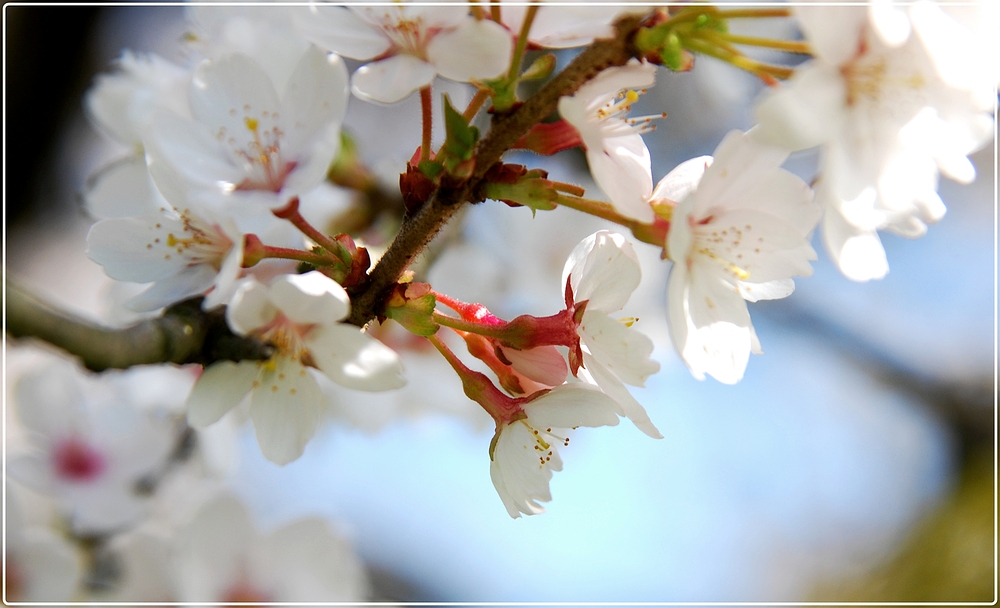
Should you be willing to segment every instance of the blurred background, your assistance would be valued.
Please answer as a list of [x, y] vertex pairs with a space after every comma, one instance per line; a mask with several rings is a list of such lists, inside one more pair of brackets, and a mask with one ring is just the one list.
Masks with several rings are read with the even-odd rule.
[[[488, 478], [490, 421], [461, 396], [458, 379], [416, 353], [404, 360], [415, 389], [384, 397], [339, 391], [329, 420], [299, 460], [281, 468], [263, 459], [248, 424], [233, 420], [233, 461], [215, 478], [244, 502], [261, 530], [274, 530], [306, 516], [321, 516], [348, 541], [368, 572], [371, 599], [390, 601], [594, 601], [649, 602], [890, 601], [989, 602], [995, 598], [995, 151], [992, 145], [974, 156], [979, 178], [968, 187], [942, 180], [940, 191], [949, 213], [919, 241], [883, 234], [891, 271], [885, 280], [859, 285], [841, 277], [816, 240], [815, 276], [798, 280], [792, 297], [750, 306], [765, 355], [752, 357], [745, 379], [735, 387], [693, 379], [670, 346], [665, 317], [666, 264], [651, 247], [638, 244], [644, 282], [625, 310], [654, 341], [662, 371], [634, 393], [665, 437], [653, 442], [629, 425], [576, 433], [552, 482], [553, 500], [543, 515], [511, 521]], [[181, 7], [7, 7], [5, 139], [6, 277], [62, 309], [115, 324], [105, 273], [84, 255], [89, 220], [78, 201], [88, 175], [123, 152], [86, 121], [80, 101], [93, 79], [125, 50], [150, 51], [180, 63], [179, 43], [189, 28]], [[605, 225], [565, 209], [537, 214], [489, 202], [470, 208], [452, 228], [427, 277], [436, 289], [467, 301], [481, 301], [501, 316], [549, 314], [560, 306], [559, 276], [566, 257], [577, 241]], [[752, 101], [762, 87], [753, 77], [705, 57], [687, 74], [661, 72], [636, 112], [668, 112], [647, 140], [657, 180], [682, 160], [711, 153], [726, 131], [751, 127]], [[419, 141], [419, 103], [413, 98], [387, 109], [351, 99], [347, 123], [365, 160], [390, 183]], [[5, 363], [8, 454], [29, 444], [11, 398], [18, 379], [53, 357], [45, 347], [8, 339]], [[546, 167], [555, 178], [588, 186], [583, 154], [552, 159], [525, 155], [512, 161]], [[77, 599], [116, 578], [95, 576], [93, 555], [83, 560]], [[792, 157], [786, 167], [810, 181], [816, 168], [813, 154]], [[41, 499], [8, 477], [8, 499], [34, 505]], [[792, 37], [792, 25], [776, 22], [758, 25]]]

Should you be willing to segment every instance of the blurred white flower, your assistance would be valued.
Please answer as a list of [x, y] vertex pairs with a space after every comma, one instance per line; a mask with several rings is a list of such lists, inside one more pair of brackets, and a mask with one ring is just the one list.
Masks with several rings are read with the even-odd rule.
[[391, 390], [403, 386], [402, 369], [398, 356], [389, 348], [352, 325], [339, 323], [350, 311], [349, 297], [342, 287], [316, 270], [302, 275], [281, 275], [268, 287], [252, 279], [244, 283], [228, 306], [226, 313], [229, 325], [237, 334], [254, 336], [275, 346], [275, 354], [268, 361], [218, 362], [206, 368], [188, 398], [188, 420], [194, 427], [204, 427], [215, 422], [249, 395], [250, 411], [259, 445], [265, 457], [278, 464], [286, 464], [298, 458], [316, 431], [324, 404], [323, 393], [306, 367], [314, 367], [335, 382], [349, 388], [370, 391]]
[[158, 473], [166, 463], [176, 441], [176, 428], [172, 423], [135, 407], [129, 394], [109, 378], [90, 379], [69, 363], [60, 362], [22, 377], [17, 384], [15, 397], [19, 419], [31, 433], [32, 450], [24, 454], [12, 454], [8, 471], [12, 478], [35, 490], [52, 497], [60, 510], [69, 518], [74, 531], [81, 534], [103, 533], [132, 525], [142, 515], [143, 502], [136, 486], [148, 476]]
[[317, 518], [300, 519], [265, 535], [258, 532], [243, 505], [234, 497], [226, 495], [207, 503], [177, 535], [174, 550], [174, 567], [178, 589], [178, 600], [186, 602], [223, 603], [249, 602], [260, 604], [267, 602], [360, 602], [366, 600], [367, 584], [362, 564], [346, 541], [333, 533], [326, 522]]
[[652, 189], [651, 164], [650, 156], [641, 134], [650, 130], [651, 117], [627, 118], [627, 113], [646, 87], [653, 86], [657, 66], [633, 59], [625, 66], [606, 69], [579, 88], [574, 95], [560, 98], [558, 106], [560, 115], [578, 131], [585, 148], [589, 167], [595, 181], [619, 212], [629, 217], [648, 222], [653, 220], [653, 213], [647, 202]]
[[195, 295], [207, 294], [202, 306], [207, 310], [224, 304], [234, 292], [242, 267], [244, 238], [231, 219], [217, 216], [209, 209], [187, 208], [176, 210], [165, 202], [163, 207], [141, 217], [105, 219], [93, 225], [87, 237], [89, 257], [102, 266], [110, 277], [118, 280], [154, 284], [124, 303], [129, 309], [140, 312], [156, 310]]
[[558, 453], [557, 444], [568, 445], [568, 430], [583, 426], [592, 427], [617, 425], [619, 421], [615, 401], [590, 384], [574, 383], [558, 386], [523, 404], [523, 413], [506, 424], [499, 424], [491, 448], [490, 474], [494, 485], [511, 518], [542, 513], [545, 509], [538, 503], [552, 500], [549, 485], [553, 471], [562, 470], [562, 462]]
[[654, 348], [652, 340], [632, 327], [630, 323], [612, 319], [610, 315], [622, 309], [640, 282], [641, 272], [638, 260], [632, 245], [622, 235], [606, 231], [599, 231], [580, 242], [568, 257], [563, 273], [563, 284], [569, 281], [576, 306], [587, 302], [577, 329], [582, 344], [584, 369], [589, 373], [583, 377], [592, 381], [617, 402], [619, 414], [628, 417], [641, 431], [654, 438], [663, 438], [642, 407], [623, 385], [644, 386], [646, 378], [659, 370], [659, 364], [649, 358]]
[[[976, 172], [966, 156], [982, 146], [993, 134], [993, 120], [989, 113], [996, 95], [983, 95], [984, 78], [961, 74], [964, 65], [978, 65], [975, 56], [951, 57], [955, 63], [939, 74], [940, 62], [933, 60], [922, 40], [938, 40], [934, 46], [946, 49], [964, 48], [956, 35], [942, 42], [941, 29], [951, 18], [926, 2], [910, 11], [926, 36], [908, 36], [909, 24], [893, 21], [904, 13], [890, 11], [874, 28], [864, 7], [834, 7], [800, 6], [795, 9], [817, 59], [800, 68], [787, 84], [767, 95], [757, 108], [758, 132], [762, 140], [796, 150], [822, 145], [820, 177], [817, 186], [817, 200], [826, 210], [823, 228], [824, 240], [832, 258], [848, 278], [861, 281], [883, 277], [889, 269], [877, 231], [885, 228], [909, 237], [917, 237], [946, 213], [937, 191], [938, 171], [965, 184], [973, 180]], [[895, 45], [883, 42], [886, 35]]]
[[307, 38], [318, 45], [346, 57], [365, 61], [376, 60], [359, 68], [352, 76], [351, 87], [354, 94], [362, 99], [387, 103], [400, 101], [416, 90], [429, 85], [438, 74], [452, 80], [467, 82], [498, 77], [508, 69], [513, 46], [510, 32], [491, 20], [477, 20], [468, 14], [468, 5], [462, 2], [435, 6], [408, 3], [369, 7], [356, 6], [344, 7], [315, 3], [296, 15], [296, 23]]
[[784, 298], [795, 289], [791, 276], [811, 276], [809, 261], [817, 258], [808, 240], [820, 214], [808, 186], [794, 175], [780, 168], [788, 152], [754, 141], [752, 133], [732, 132], [719, 144], [713, 157], [700, 157], [682, 163], [659, 182], [652, 196], [653, 201], [674, 204], [665, 251], [673, 263], [668, 286], [668, 313], [673, 343], [695, 377], [702, 379], [706, 373], [725, 383], [733, 384], [742, 378], [751, 352], [761, 352], [745, 301]]
[[21, 507], [14, 492], [7, 495], [5, 525], [6, 538], [3, 589], [5, 602], [63, 602], [73, 599], [82, 575], [83, 560], [73, 545], [50, 529], [39, 525], [30, 525], [23, 519]]
[[301, 57], [280, 98], [268, 74], [252, 58], [239, 54], [227, 55], [215, 61], [205, 61], [195, 70], [190, 90], [192, 120], [167, 112], [157, 113], [145, 140], [149, 169], [157, 186], [170, 199], [177, 199], [170, 194], [178, 187], [194, 190], [216, 204], [232, 204], [235, 216], [285, 205], [292, 196], [304, 194], [322, 182], [340, 144], [340, 126], [345, 114], [348, 94], [346, 68], [340, 59], [310, 46]]
[[[596, 38], [609, 38], [614, 36], [613, 22], [622, 13], [630, 9], [626, 6], [594, 2], [564, 1], [556, 0], [540, 5], [531, 26], [528, 38], [531, 43], [547, 48], [569, 48], [588, 45]], [[527, 5], [500, 1], [501, 21], [515, 35], [519, 34], [525, 17]]]

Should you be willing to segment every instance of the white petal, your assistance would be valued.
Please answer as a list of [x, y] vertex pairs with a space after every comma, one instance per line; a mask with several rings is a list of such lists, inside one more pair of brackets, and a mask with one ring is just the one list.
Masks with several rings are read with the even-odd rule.
[[591, 375], [593, 380], [601, 390], [614, 400], [620, 407], [620, 413], [631, 420], [635, 426], [651, 438], [657, 439], [664, 438], [650, 419], [645, 409], [631, 394], [619, 378], [594, 360], [591, 355], [584, 353], [584, 365]]
[[271, 322], [278, 312], [277, 306], [271, 301], [269, 289], [252, 278], [240, 285], [226, 310], [226, 317], [229, 327], [235, 332], [241, 335], [247, 335]]
[[177, 192], [178, 176], [184, 183], [221, 191], [225, 188], [239, 183], [244, 178], [241, 170], [230, 162], [229, 154], [221, 145], [206, 125], [168, 113], [159, 113], [154, 117], [144, 142], [150, 174], [159, 189], [170, 200], [169, 192]]
[[766, 94], [755, 110], [755, 118], [759, 124], [755, 129], [761, 141], [793, 150], [801, 150], [817, 146], [834, 137], [841, 131], [848, 109], [844, 102], [846, 91], [843, 77], [835, 65], [817, 61], [798, 68], [792, 78]]
[[506, 72], [509, 66], [513, 47], [511, 34], [502, 26], [490, 20], [477, 20], [468, 16], [456, 29], [438, 34], [431, 41], [427, 48], [428, 59], [438, 73], [449, 79], [464, 82], [494, 78]]
[[522, 350], [501, 347], [502, 352], [514, 370], [534, 381], [546, 386], [556, 386], [565, 382], [569, 371], [565, 358], [556, 347], [551, 346]]
[[732, 282], [745, 281], [760, 283], [796, 276], [811, 276], [812, 270], [809, 261], [817, 259], [815, 252], [803, 234], [778, 217], [750, 210], [721, 211], [709, 224], [697, 227], [701, 236], [699, 242], [712, 238], [713, 263], [722, 271], [732, 276]]
[[[312, 140], [323, 133], [325, 127], [330, 124], [341, 125], [345, 116], [349, 94], [347, 68], [337, 55], [327, 55], [311, 44], [300, 60], [288, 82], [282, 98], [281, 111], [283, 129], [282, 154], [287, 153], [294, 157]], [[334, 130], [335, 139], [339, 143], [339, 130]]]
[[272, 114], [280, 109], [278, 94], [268, 75], [255, 61], [243, 54], [231, 54], [214, 61], [203, 62], [196, 69], [191, 83], [190, 98], [192, 113], [196, 119], [210, 128], [213, 134], [224, 128], [227, 137], [236, 138], [236, 146], [241, 149], [248, 149], [248, 144], [254, 140], [254, 132], [245, 125], [245, 117], [259, 117], [264, 113]]
[[889, 272], [885, 253], [876, 231], [859, 228], [845, 220], [839, 212], [833, 209], [828, 209], [823, 220], [823, 232], [824, 242], [831, 257], [845, 276], [852, 280], [861, 282], [882, 278]]
[[401, 100], [420, 88], [429, 85], [433, 80], [436, 74], [434, 67], [430, 64], [410, 55], [398, 55], [360, 67], [353, 75], [351, 81], [351, 90], [358, 97], [365, 100], [386, 103], [393, 103]]
[[515, 422], [502, 428], [496, 444], [491, 465], [491, 478], [511, 517], [520, 517], [519, 513], [531, 515], [545, 512], [539, 503], [552, 500], [549, 485], [553, 468], [540, 463], [535, 436], [525, 423]]
[[335, 323], [346, 317], [350, 311], [350, 300], [345, 290], [337, 283], [316, 270], [303, 274], [282, 275], [271, 284], [270, 291], [271, 301], [293, 322], [303, 324], [320, 324], [327, 325]]
[[581, 426], [592, 427], [617, 425], [619, 421], [616, 411], [617, 406], [614, 400], [596, 387], [582, 383], [562, 384], [523, 406], [529, 422], [536, 429], [553, 428], [573, 428]]
[[639, 133], [620, 136], [604, 138], [600, 147], [588, 147], [586, 155], [590, 169], [596, 183], [607, 196], [618, 211], [625, 216], [651, 223], [654, 214], [648, 203], [652, 190], [651, 161], [648, 149]]
[[349, 544], [332, 532], [326, 520], [316, 517], [297, 520], [275, 531], [263, 539], [259, 546], [259, 555], [262, 559], [262, 565], [276, 580], [281, 587], [280, 600], [291, 602], [360, 602], [366, 597], [366, 582], [362, 565]]
[[636, 386], [643, 386], [646, 378], [659, 370], [659, 364], [649, 358], [653, 350], [653, 343], [649, 338], [634, 328], [612, 319], [606, 314], [598, 310], [592, 311], [588, 309], [584, 315], [579, 331], [584, 344], [599, 364], [613, 373], [624, 382]]
[[794, 10], [806, 39], [818, 57], [834, 65], [839, 65], [851, 59], [857, 51], [857, 47], [863, 28], [868, 24], [868, 16], [866, 8], [860, 5], [850, 6], [834, 6], [798, 5]]
[[124, 302], [127, 309], [137, 312], [151, 312], [194, 296], [203, 294], [211, 288], [218, 274], [216, 270], [210, 266], [205, 264], [190, 266], [171, 276], [160, 279], [148, 288]]
[[293, 13], [294, 24], [306, 38], [323, 48], [331, 50], [343, 56], [361, 60], [368, 60], [384, 53], [392, 47], [391, 41], [381, 30], [348, 8], [331, 6], [314, 3]]
[[885, 44], [891, 47], [897, 47], [903, 44], [909, 37], [911, 30], [910, 21], [904, 8], [896, 5], [890, 0], [873, 0], [869, 5], [869, 20], [874, 30]]
[[317, 368], [336, 383], [348, 388], [369, 391], [384, 391], [402, 387], [405, 383], [402, 374], [402, 365], [397, 354], [391, 349], [372, 337], [366, 335], [355, 326], [343, 324], [315, 327], [306, 338], [314, 362]]
[[222, 495], [202, 507], [187, 526], [180, 531], [176, 543], [177, 558], [175, 568], [177, 574], [180, 600], [187, 602], [201, 602], [221, 600], [226, 589], [239, 582], [257, 535], [247, 510], [236, 498], [230, 495]]
[[[596, 38], [609, 38], [614, 36], [614, 29], [612, 25], [618, 15], [628, 8], [615, 5], [604, 6], [567, 4], [553, 5], [541, 5], [532, 25], [529, 39], [534, 43], [547, 48], [570, 48], [589, 44]], [[504, 5], [502, 9], [503, 22], [514, 32], [519, 32], [525, 7], [517, 7]]]
[[82, 560], [70, 543], [45, 528], [32, 528], [24, 531], [24, 539], [15, 552], [8, 548], [7, 563], [7, 576], [11, 576], [12, 566], [16, 566], [24, 578], [22, 592], [18, 597], [6, 597], [7, 601], [30, 602], [66, 602], [72, 599], [82, 575], [83, 565]]
[[187, 400], [187, 420], [193, 427], [201, 428], [214, 423], [231, 409], [237, 406], [251, 389], [259, 374], [259, 363], [247, 361], [236, 363], [229, 361], [219, 361], [207, 367], [195, 384]]
[[641, 271], [636, 253], [630, 242], [622, 235], [606, 231], [599, 231], [580, 242], [571, 253], [564, 267], [561, 285], [564, 285], [569, 277], [575, 301], [580, 302], [588, 300], [587, 310], [595, 310], [609, 313], [622, 309], [641, 281]]
[[155, 210], [162, 204], [152, 184], [143, 155], [131, 155], [103, 168], [89, 179], [83, 194], [84, 202], [88, 212], [98, 218], [119, 218], [143, 216]]
[[172, 235], [184, 236], [184, 224], [179, 218], [156, 213], [140, 218], [105, 219], [93, 225], [87, 237], [88, 247], [87, 255], [103, 267], [109, 276], [119, 280], [137, 282], [150, 282], [176, 273], [188, 265], [188, 259], [169, 245]]
[[738, 287], [741, 295], [746, 301], [755, 302], [761, 300], [765, 300], [780, 299], [789, 296], [794, 290], [794, 282], [791, 278], [770, 281], [762, 283], [753, 283], [739, 282]]
[[236, 243], [225, 257], [220, 268], [213, 281], [213, 288], [206, 296], [202, 306], [205, 311], [227, 303], [234, 294], [238, 284], [238, 278], [242, 271], [243, 246], [244, 242], [242, 238], [238, 238]]
[[651, 195], [651, 200], [665, 199], [676, 204], [682, 201], [692, 192], [696, 189], [707, 168], [713, 161], [712, 156], [701, 156], [681, 163], [668, 173], [656, 186]]
[[265, 369], [260, 378], [260, 384], [252, 391], [250, 401], [250, 413], [261, 452], [267, 459], [282, 466], [301, 456], [305, 446], [315, 433], [319, 423], [319, 416], [325, 400], [316, 381], [300, 363], [280, 356], [274, 359], [275, 365], [273, 370]]

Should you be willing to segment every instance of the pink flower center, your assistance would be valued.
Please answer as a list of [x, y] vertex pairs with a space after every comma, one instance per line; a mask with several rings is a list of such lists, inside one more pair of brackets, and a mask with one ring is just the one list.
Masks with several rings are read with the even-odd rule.
[[53, 463], [57, 476], [61, 479], [72, 482], [85, 482], [95, 480], [106, 468], [106, 461], [103, 455], [85, 443], [76, 438], [69, 438], [58, 444], [53, 453]]

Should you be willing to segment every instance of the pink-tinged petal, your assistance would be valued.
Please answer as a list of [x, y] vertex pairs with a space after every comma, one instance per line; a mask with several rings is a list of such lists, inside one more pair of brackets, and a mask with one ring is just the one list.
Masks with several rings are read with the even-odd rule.
[[247, 510], [234, 496], [222, 495], [202, 507], [186, 527], [178, 533], [175, 545], [179, 600], [187, 602], [219, 601], [226, 589], [245, 575], [242, 571], [254, 545], [257, 535]]
[[394, 351], [377, 340], [364, 334], [356, 326], [341, 324], [315, 327], [305, 338], [316, 367], [332, 380], [342, 386], [353, 389], [376, 392], [400, 388], [406, 383], [402, 375], [403, 370], [399, 357]]
[[277, 92], [270, 78], [260, 65], [244, 54], [231, 54], [214, 61], [205, 61], [196, 68], [190, 88], [190, 100], [193, 116], [200, 122], [208, 126], [214, 134], [223, 133], [222, 139], [234, 138], [238, 149], [247, 149], [254, 140], [255, 132], [246, 123], [247, 117], [259, 119], [263, 115], [272, 115], [281, 108]]
[[353, 75], [351, 81], [351, 91], [362, 100], [386, 103], [394, 103], [403, 99], [418, 89], [430, 84], [437, 73], [432, 65], [411, 55], [398, 55], [360, 67]]
[[143, 216], [157, 209], [162, 203], [151, 182], [145, 159], [142, 155], [131, 155], [101, 169], [89, 178], [83, 194], [84, 203], [88, 213], [98, 218], [121, 218]]
[[619, 413], [631, 420], [636, 427], [649, 437], [656, 439], [663, 439], [662, 435], [651, 421], [644, 407], [635, 399], [617, 376], [593, 359], [591, 355], [584, 353], [584, 366], [590, 373], [593, 380], [600, 389], [617, 403], [620, 408]]
[[588, 301], [587, 310], [595, 310], [607, 313], [619, 310], [624, 307], [632, 293], [639, 285], [641, 278], [641, 271], [636, 253], [630, 242], [622, 235], [606, 231], [599, 231], [580, 242], [573, 250], [568, 258], [563, 270], [562, 285], [569, 277], [575, 302]]
[[151, 312], [191, 297], [203, 294], [211, 288], [218, 274], [216, 270], [208, 265], [201, 264], [188, 267], [170, 276], [158, 280], [145, 290], [134, 296], [124, 303], [127, 309], [137, 312]]
[[707, 168], [713, 161], [712, 156], [702, 156], [685, 161], [674, 168], [657, 184], [651, 195], [651, 200], [662, 200], [671, 201], [676, 204], [682, 201], [697, 188]]
[[504, 27], [490, 20], [477, 20], [468, 16], [455, 30], [443, 32], [433, 38], [427, 48], [428, 60], [439, 74], [447, 78], [462, 82], [495, 78], [506, 72], [509, 67], [513, 46], [511, 35]]
[[316, 381], [299, 362], [278, 356], [274, 360], [274, 370], [265, 368], [260, 377], [260, 385], [253, 389], [250, 400], [250, 414], [261, 451], [265, 458], [279, 465], [284, 465], [300, 457], [307, 443], [314, 435], [319, 424], [319, 417], [324, 405], [324, 397]]
[[226, 311], [227, 323], [231, 329], [241, 335], [246, 335], [272, 322], [279, 311], [276, 305], [271, 301], [269, 289], [255, 280], [250, 280], [244, 282], [236, 291]]
[[[448, 30], [458, 27], [469, 18], [469, 9], [466, 2], [460, 0], [456, 2], [445, 2], [437, 5], [433, 4], [411, 3], [399, 4], [389, 9], [398, 11], [396, 19], [402, 19], [420, 22], [425, 30], [429, 29]], [[382, 11], [384, 16], [387, 7], [367, 7], [361, 10], [370, 15]]]
[[762, 283], [757, 283], [739, 282], [738, 287], [741, 295], [746, 301], [755, 302], [761, 300], [781, 299], [790, 295], [794, 290], [794, 281], [789, 278], [775, 280]]
[[558, 386], [542, 396], [535, 399], [524, 406], [530, 424], [539, 430], [547, 428], [562, 428], [614, 426], [620, 422], [616, 413], [617, 405], [613, 399], [596, 387], [582, 383], [572, 383]]
[[652, 222], [654, 215], [652, 209], [648, 203], [652, 189], [651, 162], [649, 151], [639, 134], [630, 134], [617, 137], [604, 138], [602, 148], [588, 148], [587, 153], [588, 164], [595, 181], [617, 210], [625, 216], [647, 222]]
[[516, 371], [534, 381], [548, 387], [559, 385], [565, 382], [569, 371], [565, 358], [556, 347], [551, 346], [523, 350], [519, 350], [501, 347], [504, 357], [511, 362], [511, 367]]
[[314, 3], [293, 13], [293, 20], [297, 28], [307, 39], [321, 47], [333, 51], [339, 55], [360, 60], [369, 60], [390, 50], [392, 43], [382, 31], [350, 9], [343, 7]]
[[228, 361], [219, 361], [207, 367], [194, 385], [187, 401], [188, 423], [197, 428], [202, 428], [214, 423], [230, 410], [238, 405], [252, 388], [260, 373], [259, 363], [247, 362], [236, 363]]
[[270, 288], [270, 297], [273, 304], [279, 308], [284, 315], [293, 322], [303, 324], [332, 324], [346, 317], [350, 311], [350, 300], [345, 290], [333, 280], [316, 270], [300, 275], [293, 274], [281, 276], [273, 282]]
[[759, 124], [754, 130], [761, 142], [784, 147], [789, 150], [801, 150], [817, 146], [835, 137], [842, 131], [848, 109], [844, 102], [846, 95], [844, 79], [836, 65], [815, 61], [796, 70], [793, 78], [766, 94], [755, 110], [755, 118]]
[[828, 208], [824, 218], [822, 231], [827, 251], [842, 273], [849, 279], [861, 282], [882, 278], [888, 273], [888, 262], [876, 230], [859, 228], [850, 223], [836, 209]]
[[600, 365], [613, 373], [625, 383], [635, 386], [644, 386], [646, 378], [659, 370], [659, 364], [649, 359], [654, 347], [651, 340], [639, 331], [611, 318], [601, 311], [593, 311], [588, 308], [583, 317], [579, 331], [583, 342], [594, 358]]
[[347, 68], [337, 55], [324, 53], [314, 46], [310, 45], [299, 61], [285, 88], [281, 105], [282, 124], [286, 125], [282, 137], [282, 154], [294, 159], [316, 138], [325, 138], [327, 126], [333, 126], [331, 139], [339, 143], [339, 126], [345, 117], [349, 93]]
[[156, 213], [139, 218], [106, 219], [96, 223], [91, 228], [87, 237], [88, 248], [87, 253], [88, 257], [102, 266], [109, 277], [119, 280], [144, 283], [154, 281], [177, 273], [187, 265], [189, 260], [177, 253], [172, 245], [171, 235], [183, 235], [184, 226], [179, 217]]

